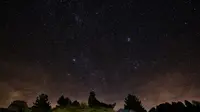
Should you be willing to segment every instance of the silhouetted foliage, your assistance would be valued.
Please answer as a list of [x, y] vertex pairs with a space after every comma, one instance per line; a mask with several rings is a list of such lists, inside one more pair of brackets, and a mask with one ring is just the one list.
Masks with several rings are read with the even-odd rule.
[[185, 101], [186, 109], [184, 110], [191, 111], [193, 112], [193, 104], [186, 100]]
[[72, 103], [72, 106], [79, 107], [80, 107], [80, 103], [76, 100]]
[[150, 109], [149, 112], [156, 112], [156, 108], [154, 107]]
[[62, 106], [66, 106], [67, 104], [65, 101], [65, 99], [63, 95], [58, 99], [57, 104], [62, 107]]
[[0, 112], [17, 112], [15, 111], [10, 110], [7, 108], [0, 108]]
[[[33, 104], [32, 109], [31, 111], [29, 107], [28, 109], [27, 103], [24, 101], [17, 100], [12, 102], [8, 107], [9, 108], [0, 108], [0, 112], [48, 112], [55, 111], [78, 112], [82, 111], [86, 112], [85, 110], [93, 112], [96, 111], [102, 112], [105, 111], [113, 112], [114, 111], [113, 108], [115, 107], [116, 103], [112, 104], [108, 104], [104, 103], [101, 102], [96, 99], [96, 96], [94, 91], [91, 91], [88, 100], [88, 107], [86, 103], [82, 103], [80, 104], [76, 99], [73, 103], [69, 98], [65, 98], [62, 94], [61, 98], [60, 96], [57, 102], [58, 104], [58, 106], [52, 109], [48, 100], [48, 95], [44, 94], [42, 94], [37, 97], [35, 102]], [[192, 103], [186, 100], [185, 99], [184, 103], [180, 102], [164, 103], [157, 105], [157, 106], [150, 109], [149, 112], [200, 112], [200, 102], [198, 101], [192, 101]], [[128, 94], [128, 95], [125, 99], [124, 109], [119, 110], [118, 112], [122, 112], [126, 111], [131, 112], [131, 111], [136, 112], [146, 112], [146, 111], [142, 105], [140, 100], [135, 96], [130, 94]]]
[[28, 106], [26, 102], [25, 101], [17, 100], [15, 101], [13, 101], [8, 107], [9, 110], [17, 112], [25, 112], [26, 109], [28, 109]]
[[51, 111], [51, 107], [49, 102], [48, 99], [48, 95], [44, 94], [39, 95], [36, 99], [36, 100], [33, 104], [32, 111], [35, 112], [50, 112]]
[[94, 107], [99, 105], [97, 104], [101, 103], [96, 99], [96, 95], [94, 91], [91, 91], [89, 96], [88, 103], [89, 107]]
[[186, 100], [184, 102], [186, 103], [184, 104], [181, 102], [172, 102], [171, 104], [167, 103], [159, 104], [161, 105], [156, 106], [156, 108], [154, 107], [148, 111], [151, 112], [200, 112], [200, 103], [196, 101], [192, 101], [192, 103]]
[[200, 101], [192, 101], [192, 104], [198, 107], [200, 107]]
[[199, 111], [200, 112], [200, 102], [198, 101], [192, 101], [193, 106], [194, 104], [194, 109], [195, 111]]
[[137, 112], [146, 112], [146, 111], [142, 105], [141, 102], [136, 96], [130, 94], [125, 98], [125, 102], [124, 109], [131, 110], [133, 110]]
[[81, 109], [82, 108], [87, 108], [88, 106], [86, 103], [82, 102], [80, 104]]
[[186, 107], [192, 107], [193, 106], [192, 103], [188, 102], [190, 101], [185, 100], [185, 103]]
[[57, 103], [60, 107], [64, 107], [69, 106], [72, 104], [71, 100], [68, 98], [64, 98], [63, 94], [58, 100]]
[[88, 99], [88, 103], [89, 107], [94, 108], [95, 107], [99, 107], [110, 108], [114, 108], [116, 104], [117, 103], [112, 104], [108, 104], [101, 102], [96, 99], [96, 95], [94, 91], [91, 91]]
[[171, 108], [171, 104], [167, 103], [164, 103], [159, 105], [155, 108], [157, 108], [157, 112], [170, 112], [171, 110], [170, 106]]
[[179, 102], [175, 103], [177, 102], [172, 102], [172, 110], [175, 111], [179, 111], [184, 112], [185, 108], [185, 105], [181, 102]]

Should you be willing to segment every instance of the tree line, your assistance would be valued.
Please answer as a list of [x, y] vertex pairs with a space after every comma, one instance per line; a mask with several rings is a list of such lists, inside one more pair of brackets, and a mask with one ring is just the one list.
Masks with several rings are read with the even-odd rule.
[[[89, 95], [88, 102], [88, 104], [84, 103], [79, 103], [77, 100], [73, 101], [69, 99], [71, 98], [66, 97], [63, 95], [58, 98], [56, 107], [52, 108], [47, 94], [41, 94], [38, 96], [33, 104], [33, 106], [29, 108], [31, 111], [32, 112], [53, 112], [51, 111], [57, 108], [66, 108], [70, 107], [83, 108], [89, 107], [90, 108], [96, 108], [100, 107], [113, 109], [115, 107], [116, 103], [111, 104], [107, 104], [103, 102], [100, 102], [96, 97], [96, 95], [94, 91], [91, 91]], [[188, 102], [190, 101], [185, 100], [184, 103], [182, 102], [163, 103], [154, 107], [149, 110], [149, 112], [200, 112], [200, 102], [196, 101]], [[141, 102], [137, 96], [130, 94], [128, 94], [126, 98], [124, 100], [124, 110], [131, 110], [137, 112], [147, 112], [147, 111], [143, 106]], [[14, 112], [27, 112], [25, 108], [28, 107], [25, 101], [14, 101], [8, 108]], [[17, 106], [17, 111], [16, 109]]]

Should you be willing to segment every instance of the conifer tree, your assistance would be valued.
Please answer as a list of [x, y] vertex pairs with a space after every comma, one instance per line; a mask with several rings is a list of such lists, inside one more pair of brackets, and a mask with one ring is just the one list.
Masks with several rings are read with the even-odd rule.
[[131, 110], [138, 112], [146, 112], [146, 111], [142, 105], [141, 102], [136, 96], [130, 94], [125, 98], [125, 102], [124, 109]]
[[36, 100], [33, 104], [32, 111], [35, 112], [50, 112], [51, 111], [51, 107], [49, 101], [48, 102], [49, 98], [48, 100], [48, 95], [44, 94], [39, 95], [36, 99]]

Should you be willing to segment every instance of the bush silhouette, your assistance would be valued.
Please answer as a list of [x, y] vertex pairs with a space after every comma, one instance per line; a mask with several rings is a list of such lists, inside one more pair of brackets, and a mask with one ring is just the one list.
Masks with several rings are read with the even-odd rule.
[[28, 108], [28, 106], [26, 102], [24, 101], [18, 100], [16, 100], [12, 102], [8, 107], [9, 110], [17, 112], [25, 112]]
[[193, 106], [194, 104], [195, 111], [200, 111], [200, 102], [198, 101], [192, 101]]
[[[48, 95], [44, 94], [40, 94], [36, 99], [36, 100], [31, 108], [28, 108], [27, 104], [25, 101], [17, 100], [12, 102], [8, 107], [9, 108], [0, 108], [0, 112], [114, 112], [114, 110], [113, 109], [116, 103], [112, 104], [108, 104], [101, 102], [96, 99], [96, 96], [94, 91], [91, 91], [88, 100], [88, 105], [85, 103], [81, 103], [81, 104], [76, 100], [72, 102], [69, 98], [65, 98], [62, 94], [61, 98], [60, 96], [57, 102], [57, 104], [59, 105], [52, 109], [51, 108], [48, 97]], [[200, 102], [198, 101], [192, 101], [192, 103], [186, 100], [184, 102], [176, 102], [168, 103], [168, 102], [160, 104], [150, 109], [149, 112], [200, 112]], [[124, 109], [119, 110], [118, 112], [126, 111], [129, 112], [131, 111], [136, 112], [146, 112], [146, 111], [142, 105], [140, 100], [134, 95], [128, 94], [128, 95], [125, 99]]]
[[156, 108], [154, 107], [150, 109], [149, 112], [156, 112]]
[[80, 104], [81, 109], [82, 107], [83, 109], [88, 107], [88, 105], [86, 103], [82, 102]]
[[37, 100], [33, 103], [32, 110], [34, 112], [50, 112], [51, 111], [51, 107], [49, 102], [48, 99], [48, 95], [44, 94], [39, 95], [36, 99]]
[[200, 112], [200, 103], [197, 101], [192, 101], [192, 103], [186, 100], [185, 99], [184, 103], [180, 102], [172, 102], [171, 104], [167, 103], [159, 104], [161, 105], [156, 106], [156, 108], [154, 107], [148, 111], [151, 112]]
[[76, 100], [72, 103], [72, 106], [76, 107], [80, 107], [80, 103]]
[[129, 95], [125, 98], [125, 102], [124, 109], [131, 110], [138, 112], [146, 112], [146, 111], [142, 105], [140, 100], [135, 96], [130, 94], [127, 94]]
[[96, 99], [96, 95], [94, 91], [91, 91], [88, 99], [88, 103], [89, 107], [93, 108], [96, 107], [94, 108], [99, 107], [110, 108], [114, 108], [116, 104], [117, 103], [112, 104], [108, 104], [101, 102]]
[[94, 91], [91, 91], [88, 99], [88, 103], [89, 107], [93, 107], [100, 106], [97, 104], [101, 103], [96, 99], [96, 95]]
[[68, 98], [66, 98], [62, 95], [58, 100], [57, 102], [58, 106], [63, 107], [70, 106], [72, 103], [70, 99]]

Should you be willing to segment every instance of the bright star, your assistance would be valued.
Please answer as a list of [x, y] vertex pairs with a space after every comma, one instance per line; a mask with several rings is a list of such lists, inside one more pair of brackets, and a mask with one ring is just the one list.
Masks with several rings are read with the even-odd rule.
[[75, 60], [77, 59], [73, 58], [73, 62], [77, 61]]

